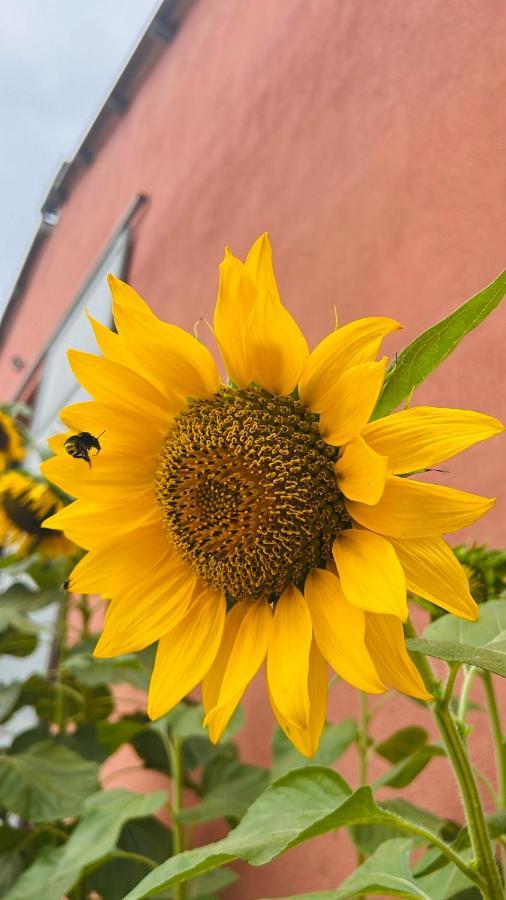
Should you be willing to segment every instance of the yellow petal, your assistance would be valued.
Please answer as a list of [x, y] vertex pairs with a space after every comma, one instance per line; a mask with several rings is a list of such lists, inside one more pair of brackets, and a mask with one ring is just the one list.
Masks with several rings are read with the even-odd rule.
[[163, 529], [158, 525], [143, 527], [106, 541], [91, 550], [76, 566], [69, 577], [69, 590], [76, 593], [94, 593], [109, 597], [117, 595], [134, 581], [142, 586], [143, 578], [172, 558], [178, 556]]
[[264, 601], [258, 601], [250, 604], [240, 626], [224, 673], [217, 703], [215, 707], [207, 713], [204, 724], [209, 726], [225, 707], [241, 695], [265, 659], [272, 627], [272, 612], [268, 603]]
[[127, 348], [119, 335], [96, 320], [86, 311], [86, 314], [93, 330], [97, 345], [105, 357], [111, 360], [130, 367], [132, 360]]
[[157, 523], [162, 527], [160, 510], [151, 489], [146, 491], [143, 498], [139, 497], [139, 502], [125, 507], [124, 503], [114, 506], [106, 506], [99, 503], [78, 500], [68, 505], [44, 521], [44, 527], [63, 531], [67, 537], [80, 546], [88, 549], [110, 539], [111, 535], [118, 535], [146, 525], [153, 525]]
[[364, 363], [347, 369], [326, 395], [326, 404], [321, 413], [319, 426], [321, 435], [327, 443], [337, 446], [345, 444], [361, 432], [367, 423], [376, 404], [383, 381], [386, 363], [386, 358], [378, 362]]
[[126, 503], [132, 494], [137, 495], [153, 488], [153, 481], [157, 466], [156, 457], [149, 455], [141, 456], [103, 452], [93, 457], [91, 468], [85, 460], [74, 458], [66, 454], [59, 454], [44, 461], [39, 468], [45, 477], [73, 497], [87, 498], [94, 502], [98, 499], [106, 505], [111, 501], [111, 505], [120, 504], [122, 498]]
[[[224, 675], [230, 658], [235, 652], [235, 644], [240, 627], [250, 607], [248, 602], [241, 601], [235, 604], [227, 614], [221, 644], [215, 660], [203, 680], [202, 685], [202, 695], [203, 703], [206, 714], [212, 711], [217, 705]], [[231, 701], [220, 709], [209, 722], [209, 738], [213, 743], [217, 743], [221, 737], [232, 715], [242, 696], [243, 691], [239, 691]]]
[[291, 585], [284, 590], [275, 607], [271, 635], [267, 657], [267, 676], [269, 687], [275, 706], [291, 725], [304, 729], [308, 727], [309, 707], [308, 681], [309, 657], [312, 638], [312, 621], [303, 595], [295, 586]]
[[58, 454], [58, 453], [62, 454], [66, 452], [65, 447], [65, 443], [68, 437], [72, 435], [72, 431], [66, 431], [68, 432], [57, 434], [52, 436], [47, 439], [47, 444], [50, 450], [54, 453]]
[[414, 593], [427, 599], [460, 617], [474, 621], [479, 618], [479, 608], [470, 594], [468, 580], [464, 570], [447, 544], [440, 538], [420, 538], [416, 540], [404, 540], [390, 539], [404, 570], [408, 588]]
[[209, 350], [194, 337], [179, 327], [168, 324], [158, 319], [130, 286], [110, 275], [108, 280], [113, 298], [113, 315], [118, 332], [127, 344], [134, 359], [138, 360], [144, 370], [163, 384], [171, 396], [178, 398], [180, 404], [188, 398], [211, 398], [219, 389], [219, 376], [216, 364]]
[[95, 656], [104, 658], [141, 650], [160, 639], [166, 634], [186, 616], [197, 592], [197, 580], [183, 560], [174, 559], [164, 565], [143, 580], [141, 590], [137, 581], [109, 603], [101, 635], [94, 652]]
[[368, 529], [390, 536], [410, 539], [421, 537], [438, 536], [465, 527], [483, 516], [494, 504], [495, 500], [443, 486], [419, 482], [396, 476], [388, 476], [382, 499], [374, 507], [354, 501], [347, 501], [347, 509], [352, 518]]
[[132, 416], [131, 406], [127, 411], [124, 407], [113, 408], [99, 404], [95, 401], [87, 401], [66, 406], [59, 414], [62, 421], [73, 433], [87, 431], [95, 435], [106, 433], [99, 439], [104, 449], [127, 452], [141, 456], [158, 454], [167, 430], [167, 424], [154, 420], [140, 407], [136, 407], [135, 416]]
[[352, 528], [341, 532], [334, 541], [332, 551], [339, 575], [343, 592], [347, 600], [353, 605], [365, 610], [399, 616], [402, 620], [406, 620], [408, 613], [406, 593], [406, 581], [402, 567], [390, 542], [383, 537], [364, 530]]
[[218, 651], [222, 636], [226, 612], [226, 602], [223, 593], [207, 586], [191, 605], [190, 610], [183, 619], [160, 640], [150, 684], [148, 702], [148, 713], [151, 719], [155, 719], [165, 714], [186, 696], [203, 678], [211, 666]]
[[242, 262], [232, 255], [227, 248], [220, 270], [219, 292], [214, 314], [214, 331], [227, 372], [235, 384], [242, 389], [253, 380], [253, 368], [249, 353], [246, 323], [256, 297], [256, 289]]
[[274, 703], [272, 696], [269, 691], [270, 701], [275, 715], [286, 736], [294, 745], [299, 752], [308, 757], [314, 756], [318, 748], [321, 735], [325, 722], [327, 702], [327, 665], [317, 646], [313, 639], [311, 646], [309, 662], [308, 688], [309, 694], [309, 717], [308, 726], [304, 729], [295, 727], [290, 720], [286, 719]]
[[129, 368], [121, 364], [102, 357], [76, 350], [69, 350], [67, 354], [72, 371], [79, 382], [92, 397], [105, 405], [119, 406], [130, 411], [138, 407], [162, 424], [168, 425], [172, 416], [180, 410], [180, 405], [175, 402], [170, 403], [167, 397], [163, 396], [154, 386]]
[[344, 495], [350, 499], [357, 500], [367, 504], [376, 504], [381, 497], [385, 486], [388, 459], [372, 450], [361, 437], [357, 436], [345, 445], [342, 453], [335, 466], [336, 479], [338, 486]]
[[307, 343], [299, 327], [280, 301], [272, 264], [272, 252], [268, 237], [265, 233], [255, 242], [248, 255], [246, 262], [246, 269], [251, 275], [257, 291], [255, 302], [246, 322], [246, 337], [253, 373], [253, 380], [273, 394], [280, 395], [289, 394], [296, 386], [304, 370], [309, 353]]
[[496, 419], [487, 415], [467, 410], [424, 407], [416, 407], [401, 411], [368, 424], [362, 434], [369, 445], [378, 453], [390, 457], [389, 464], [391, 472], [399, 474], [411, 472], [438, 464], [478, 442], [489, 438], [503, 431], [505, 427]]
[[411, 696], [426, 700], [433, 699], [427, 691], [419, 672], [407, 653], [401, 621], [395, 616], [370, 613], [365, 613], [366, 624], [365, 637], [366, 643], [379, 675], [385, 683], [398, 690]]
[[364, 612], [347, 602], [338, 578], [326, 571], [314, 568], [307, 577], [304, 592], [313, 623], [314, 635], [319, 648], [325, 658], [340, 676], [359, 689], [372, 693], [381, 693], [385, 688], [379, 678], [364, 642], [365, 624]]
[[401, 327], [396, 321], [383, 317], [372, 317], [357, 320], [339, 328], [323, 340], [311, 353], [303, 376], [299, 384], [299, 394], [303, 403], [314, 412], [319, 412], [326, 406], [334, 386], [346, 369], [364, 363], [373, 361], [385, 336]]

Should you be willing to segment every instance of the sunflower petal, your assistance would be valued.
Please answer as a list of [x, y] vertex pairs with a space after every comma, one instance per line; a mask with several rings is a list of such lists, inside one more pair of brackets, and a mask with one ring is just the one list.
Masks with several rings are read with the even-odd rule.
[[378, 362], [364, 363], [347, 369], [326, 395], [326, 404], [321, 413], [319, 426], [321, 435], [327, 443], [337, 446], [345, 444], [361, 432], [367, 423], [377, 401], [383, 381], [386, 363], [386, 358]]
[[142, 585], [143, 578], [177, 554], [165, 533], [158, 525], [144, 527], [104, 542], [94, 548], [78, 563], [69, 576], [69, 590], [76, 593], [94, 593], [113, 598], [133, 582]]
[[381, 693], [385, 688], [379, 678], [364, 641], [365, 625], [364, 612], [351, 604], [345, 598], [338, 579], [329, 572], [314, 568], [309, 574], [306, 580], [304, 593], [311, 616], [315, 638], [319, 648], [325, 658], [339, 675], [359, 689], [372, 693]]
[[109, 603], [101, 636], [94, 651], [95, 657], [104, 658], [141, 650], [163, 637], [185, 617], [189, 610], [197, 587], [197, 580], [187, 565], [181, 560], [176, 559], [156, 570], [152, 576], [144, 579], [142, 585], [137, 581]]
[[309, 657], [312, 639], [312, 620], [303, 595], [295, 586], [289, 585], [282, 594], [276, 605], [273, 619], [272, 630], [267, 657], [267, 679], [274, 704], [284, 717], [294, 726], [304, 729], [308, 728], [309, 710], [308, 677], [309, 665]]
[[44, 461], [39, 468], [45, 477], [73, 497], [88, 498], [93, 502], [99, 497], [104, 504], [117, 504], [134, 494], [145, 493], [149, 488], [153, 489], [153, 478], [156, 471], [156, 457], [130, 455], [103, 452], [94, 457], [91, 469], [84, 459], [75, 459], [68, 455], [59, 454]]
[[345, 447], [335, 466], [336, 478], [338, 486], [344, 495], [350, 499], [360, 501], [367, 504], [376, 504], [381, 497], [385, 486], [388, 461], [387, 457], [379, 454], [372, 450], [360, 436], [355, 436]]
[[97, 345], [104, 356], [113, 361], [130, 367], [131, 357], [120, 336], [95, 319], [86, 311], [86, 315], [93, 330]]
[[251, 603], [238, 630], [234, 646], [234, 650], [229, 659], [224, 673], [217, 703], [215, 707], [207, 713], [203, 725], [209, 725], [220, 714], [222, 709], [232, 702], [237, 696], [242, 694], [251, 680], [258, 670], [266, 656], [272, 627], [272, 612], [268, 603], [264, 601]]
[[265, 233], [255, 242], [248, 255], [245, 266], [254, 281], [257, 292], [255, 302], [248, 317], [246, 329], [248, 350], [253, 372], [253, 379], [272, 394], [281, 395], [289, 394], [296, 386], [304, 369], [309, 353], [307, 343], [299, 327], [285, 308], [281, 304], [272, 265], [272, 252], [268, 237]]
[[[212, 711], [217, 705], [224, 675], [230, 658], [235, 651], [235, 644], [240, 627], [250, 607], [249, 602], [241, 601], [234, 605], [226, 617], [222, 640], [218, 653], [211, 667], [205, 676], [202, 683], [202, 695], [203, 703], [206, 714]], [[231, 701], [220, 709], [209, 722], [209, 738], [214, 744], [219, 741], [230, 719], [242, 696], [243, 691], [239, 691]]]
[[341, 532], [333, 543], [333, 555], [338, 571], [344, 595], [351, 604], [365, 610], [396, 615], [405, 621], [408, 614], [406, 591], [406, 582], [403, 569], [390, 542], [383, 537], [364, 530], [353, 528]]
[[409, 539], [413, 538], [437, 536], [468, 526], [486, 513], [494, 505], [495, 500], [443, 486], [419, 482], [395, 476], [388, 476], [382, 499], [374, 507], [355, 501], [348, 501], [346, 505], [350, 516], [366, 528], [389, 536]]
[[504, 426], [496, 419], [487, 415], [467, 410], [424, 407], [415, 407], [398, 412], [368, 424], [362, 433], [369, 446], [379, 453], [389, 457], [390, 471], [397, 474], [408, 473], [440, 463], [478, 442], [489, 438], [504, 431]]
[[105, 432], [105, 437], [100, 439], [104, 448], [116, 451], [129, 452], [141, 456], [158, 454], [168, 426], [153, 420], [140, 407], [136, 408], [135, 417], [132, 416], [131, 409], [113, 408], [100, 404], [95, 401], [85, 401], [67, 406], [59, 414], [63, 423], [74, 432], [87, 431], [96, 435]]
[[466, 573], [447, 544], [440, 538], [425, 538], [414, 540], [404, 540], [390, 539], [405, 573], [407, 585], [412, 592], [429, 600], [456, 615], [476, 622], [479, 616], [479, 608], [470, 593]]
[[44, 527], [63, 531], [67, 537], [80, 546], [88, 549], [109, 539], [112, 534], [118, 535], [146, 525], [160, 523], [160, 510], [155, 501], [152, 489], [148, 489], [143, 497], [139, 495], [138, 502], [131, 504], [125, 511], [125, 505], [107, 506], [97, 503], [78, 500], [71, 503], [44, 521]]
[[313, 757], [318, 749], [322, 730], [325, 724], [328, 686], [327, 665], [317, 646], [313, 639], [311, 646], [309, 661], [308, 689], [309, 693], [309, 720], [306, 728], [299, 728], [294, 726], [291, 721], [284, 716], [277, 707], [270, 692], [269, 697], [275, 715], [284, 733], [300, 753], [307, 757]]
[[226, 602], [223, 593], [207, 586], [191, 605], [189, 612], [177, 625], [160, 640], [150, 684], [148, 702], [148, 713], [151, 719], [159, 718], [171, 709], [179, 702], [202, 680], [214, 661], [220, 645], [226, 616]]
[[185, 404], [188, 397], [199, 398], [211, 398], [219, 389], [219, 376], [215, 361], [207, 347], [183, 329], [164, 322], [157, 318], [148, 306], [129, 285], [110, 275], [108, 279], [113, 299], [113, 313], [116, 326], [120, 335], [127, 343], [134, 359], [138, 360], [143, 369], [164, 386], [170, 396]]
[[374, 360], [379, 350], [382, 341], [385, 336], [402, 327], [396, 321], [385, 317], [372, 317], [357, 320], [337, 329], [320, 342], [311, 353], [304, 373], [299, 384], [299, 395], [304, 405], [315, 412], [319, 412], [327, 406], [334, 386], [346, 369]]
[[427, 691], [418, 670], [410, 658], [406, 650], [402, 625], [399, 619], [395, 616], [369, 613], [365, 613], [365, 641], [378, 672], [384, 682], [395, 689], [414, 697], [426, 700], [432, 700], [431, 696]]
[[256, 296], [256, 289], [242, 262], [233, 256], [227, 247], [220, 271], [219, 292], [214, 314], [214, 331], [227, 372], [236, 385], [241, 388], [246, 387], [253, 379], [253, 371], [248, 349], [246, 323], [250, 312], [253, 308]]
[[72, 371], [79, 382], [94, 399], [106, 405], [125, 408], [130, 411], [140, 405], [145, 412], [162, 424], [167, 425], [172, 415], [180, 410], [180, 406], [175, 402], [171, 403], [152, 384], [126, 366], [103, 357], [76, 350], [69, 350], [67, 354]]

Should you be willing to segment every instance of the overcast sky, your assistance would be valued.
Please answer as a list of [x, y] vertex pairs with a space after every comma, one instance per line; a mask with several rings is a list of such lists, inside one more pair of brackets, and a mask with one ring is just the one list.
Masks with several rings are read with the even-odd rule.
[[0, 191], [2, 211], [0, 218], [0, 315], [3, 310], [40, 221], [40, 209], [60, 164], [71, 158], [153, 15], [161, 0], [17, 0], [0, 0]]

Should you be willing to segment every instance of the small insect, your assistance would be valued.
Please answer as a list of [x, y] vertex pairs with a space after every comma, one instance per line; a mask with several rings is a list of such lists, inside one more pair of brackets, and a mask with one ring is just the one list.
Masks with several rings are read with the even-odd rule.
[[101, 449], [99, 438], [106, 432], [103, 432], [96, 437], [88, 432], [81, 432], [71, 436], [65, 440], [64, 445], [66, 452], [73, 457], [77, 459], [82, 459], [88, 462], [89, 467], [91, 468], [90, 450], [95, 448], [96, 452], [94, 455], [98, 455]]
[[70, 591], [70, 579], [66, 578], [62, 584], [60, 588], [61, 591], [65, 593]]

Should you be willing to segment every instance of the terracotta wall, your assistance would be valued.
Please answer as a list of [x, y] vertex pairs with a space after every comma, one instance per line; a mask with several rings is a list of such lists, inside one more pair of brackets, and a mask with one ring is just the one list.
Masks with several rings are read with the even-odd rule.
[[[3, 397], [12, 396], [22, 375], [11, 369], [10, 358], [16, 353], [29, 362], [58, 322], [135, 192], [148, 192], [152, 202], [139, 228], [129, 279], [161, 314], [191, 329], [198, 317], [211, 315], [217, 287], [217, 266], [226, 242], [241, 255], [259, 232], [270, 230], [283, 298], [313, 342], [333, 326], [335, 303], [342, 321], [371, 313], [398, 316], [406, 329], [389, 341], [392, 352], [494, 278], [505, 264], [506, 132], [504, 122], [506, 8], [499, 0], [198, 0], [173, 44], [169, 47], [62, 210], [61, 220], [39, 259], [0, 360]], [[499, 311], [473, 334], [417, 394], [414, 402], [472, 407], [504, 417], [504, 316]], [[265, 869], [255, 870], [228, 895], [247, 900], [333, 886], [354, 861], [343, 834], [296, 849]], [[470, 451], [451, 463], [443, 481], [501, 499], [496, 509], [465, 536], [500, 544], [506, 497], [501, 444], [497, 441]], [[258, 683], [247, 698], [247, 723], [241, 742], [246, 760], [266, 762], [273, 723]], [[443, 760], [436, 759], [410, 792], [410, 796], [447, 814], [458, 812], [458, 801]], [[398, 700], [378, 720], [378, 733], [386, 733], [419, 712], [405, 700]], [[358, 701], [355, 692], [339, 686], [331, 709], [336, 719], [355, 711]], [[355, 778], [355, 762], [350, 753], [341, 767], [345, 777]], [[477, 754], [485, 754], [483, 740], [476, 740]]]

